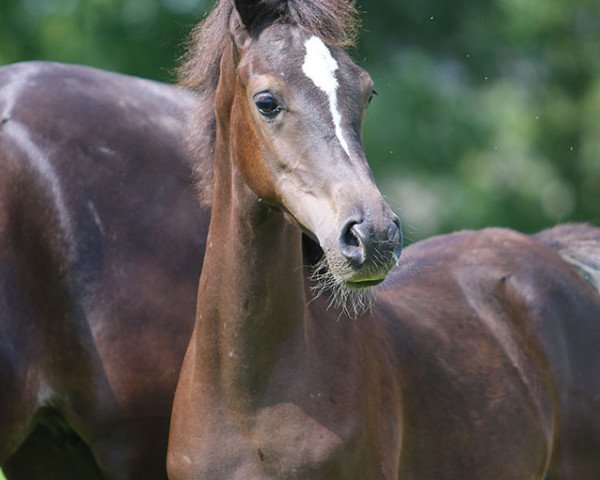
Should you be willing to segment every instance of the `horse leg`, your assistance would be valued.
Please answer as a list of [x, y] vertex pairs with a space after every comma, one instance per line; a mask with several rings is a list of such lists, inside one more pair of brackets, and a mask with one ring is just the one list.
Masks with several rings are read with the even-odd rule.
[[[0, 252], [0, 468], [4, 464], [26, 438], [34, 424], [34, 416], [37, 406], [37, 396], [35, 392], [35, 375], [28, 363], [27, 359], [29, 348], [26, 328], [21, 312], [17, 307], [13, 308], [13, 290], [10, 276], [5, 268], [7, 262], [2, 262], [2, 252]], [[0, 249], [3, 247], [0, 241]]]
[[[102, 478], [91, 454], [85, 444], [71, 431], [63, 427], [64, 423], [55, 422], [53, 416], [47, 415], [47, 408], [40, 408], [40, 404], [44, 402], [45, 390], [33, 379], [38, 368], [34, 365], [28, 365], [22, 353], [30, 349], [23, 341], [18, 349], [14, 343], [9, 349], [7, 343], [1, 345], [0, 356], [0, 466], [8, 480], [62, 480], [75, 479], [98, 480]], [[0, 325], [7, 326], [7, 316], [5, 311], [0, 313]], [[0, 343], [8, 338], [0, 333]], [[18, 323], [15, 319], [11, 324]]]
[[34, 410], [31, 400], [25, 397], [22, 393], [23, 385], [15, 378], [11, 378], [14, 372], [7, 370], [7, 362], [0, 351], [0, 467], [3, 466], [8, 459], [24, 440], [29, 432], [32, 417]]
[[8, 460], [3, 468], [7, 480], [102, 480], [103, 477], [89, 449], [74, 432], [64, 431], [60, 432], [41, 424], [29, 436], [26, 440]]
[[109, 422], [96, 428], [95, 438], [88, 444], [105, 478], [113, 480], [166, 480], [166, 455], [169, 417], [155, 418], [122, 419]]
[[94, 426], [93, 440], [84, 440], [65, 424], [59, 427], [48, 422], [39, 425], [7, 460], [2, 467], [8, 480], [166, 480], [165, 458], [168, 418], [160, 419], [146, 419], [122, 420]]

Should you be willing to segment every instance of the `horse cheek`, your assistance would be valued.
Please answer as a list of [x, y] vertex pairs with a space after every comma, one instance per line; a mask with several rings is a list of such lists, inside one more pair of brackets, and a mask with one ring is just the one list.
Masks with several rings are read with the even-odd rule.
[[234, 115], [236, 124], [234, 128], [234, 132], [244, 132], [235, 136], [236, 151], [238, 166], [246, 182], [253, 192], [261, 199], [275, 203], [277, 203], [279, 196], [276, 191], [272, 182], [273, 176], [269, 170], [265, 160], [265, 153], [251, 115], [247, 108], [239, 108], [238, 115]]

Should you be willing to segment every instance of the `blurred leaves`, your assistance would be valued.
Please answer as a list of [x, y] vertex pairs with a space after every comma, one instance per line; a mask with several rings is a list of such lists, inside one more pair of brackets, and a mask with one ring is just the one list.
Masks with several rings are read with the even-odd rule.
[[190, 29], [201, 17], [208, 4], [205, 0], [0, 0], [0, 64], [32, 59], [45, 59], [70, 63], [82, 63], [102, 68], [165, 81], [171, 80], [178, 60], [184, 52], [185, 40]]
[[507, 0], [449, 3], [436, 0], [401, 2], [375, 2], [363, 0], [365, 34], [359, 51], [381, 94], [370, 110], [365, 133], [366, 148], [377, 177], [384, 179], [384, 188], [397, 206], [414, 239], [442, 231], [500, 225], [530, 232], [564, 221], [588, 221], [600, 224], [600, 59], [600, 3], [594, 0], [572, 2], [564, 0]]
[[[440, 0], [361, 0], [364, 31], [354, 57], [371, 72], [380, 96], [371, 103], [365, 129], [365, 143], [368, 157], [386, 195], [402, 216], [410, 240], [455, 229], [502, 225], [529, 232], [566, 220], [600, 222], [600, 2], [593, 0], [492, 0], [447, 2]], [[0, 0], [0, 64], [35, 58], [85, 64], [170, 82], [190, 28], [200, 19], [208, 5], [207, 0]]]

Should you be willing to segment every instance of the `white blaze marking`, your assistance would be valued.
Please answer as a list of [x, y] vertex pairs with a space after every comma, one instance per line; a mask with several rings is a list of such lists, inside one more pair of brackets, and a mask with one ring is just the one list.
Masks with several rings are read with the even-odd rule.
[[333, 58], [330, 51], [320, 38], [313, 36], [305, 42], [306, 53], [302, 69], [308, 78], [320, 89], [325, 92], [328, 97], [336, 135], [342, 147], [348, 156], [350, 157], [349, 147], [343, 135], [341, 124], [341, 115], [338, 109], [337, 96], [337, 89], [339, 85], [335, 73], [339, 68], [337, 61]]

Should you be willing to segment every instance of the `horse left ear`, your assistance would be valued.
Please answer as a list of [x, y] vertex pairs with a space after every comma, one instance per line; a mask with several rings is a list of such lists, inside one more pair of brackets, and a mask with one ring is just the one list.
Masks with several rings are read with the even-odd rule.
[[241, 47], [245, 44], [249, 37], [257, 33], [263, 28], [274, 21], [282, 15], [287, 4], [287, 0], [234, 0], [235, 7], [231, 18], [230, 29], [237, 47]]
[[242, 22], [241, 17], [235, 8], [232, 13], [229, 21], [229, 25], [230, 33], [232, 37], [234, 44], [237, 50], [242, 50], [250, 39], [250, 35], [247, 29]]

